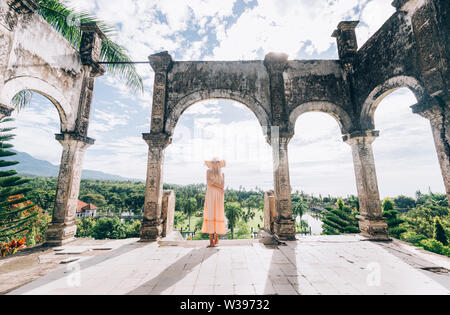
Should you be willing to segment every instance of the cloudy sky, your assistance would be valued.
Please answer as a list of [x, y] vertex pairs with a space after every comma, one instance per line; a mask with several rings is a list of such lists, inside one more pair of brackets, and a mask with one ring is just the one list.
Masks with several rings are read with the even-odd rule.
[[[272, 51], [288, 53], [291, 59], [337, 59], [336, 41], [330, 35], [341, 20], [361, 20], [356, 32], [360, 46], [373, 34], [394, 11], [390, 0], [170, 0], [163, 1], [151, 0], [75, 0], [71, 5], [94, 14], [117, 28], [116, 41], [127, 47], [133, 60], [145, 62], [150, 54], [166, 50], [177, 60], [236, 60], [263, 59], [265, 54]], [[199, 183], [204, 181], [205, 171], [202, 161], [217, 156], [227, 160], [226, 181], [230, 187], [260, 188], [268, 189], [273, 186], [270, 148], [265, 142], [254, 114], [242, 104], [226, 100], [199, 102], [188, 109], [181, 118], [176, 128], [173, 143], [166, 151], [164, 182], [180, 184]], [[132, 95], [120, 82], [107, 75], [96, 80], [96, 85], [89, 136], [96, 139], [96, 144], [86, 151], [84, 169], [98, 170], [130, 178], [145, 179], [147, 147], [140, 134], [149, 131], [153, 74], [149, 65], [139, 65], [138, 70], [144, 78], [146, 90], [143, 95]], [[374, 149], [381, 196], [414, 195], [416, 190], [442, 192], [444, 189], [428, 121], [411, 113], [409, 107], [417, 101], [409, 90], [401, 89], [384, 98], [376, 113], [376, 128], [381, 131], [381, 137], [374, 142]], [[296, 123], [296, 135], [288, 146], [292, 189], [323, 195], [340, 195], [357, 194], [350, 147], [342, 141], [337, 123], [327, 114], [309, 113], [301, 116]], [[17, 136], [14, 142], [17, 149], [59, 165], [61, 147], [53, 138], [60, 128], [57, 110], [44, 97], [36, 96], [31, 106], [17, 115]]]

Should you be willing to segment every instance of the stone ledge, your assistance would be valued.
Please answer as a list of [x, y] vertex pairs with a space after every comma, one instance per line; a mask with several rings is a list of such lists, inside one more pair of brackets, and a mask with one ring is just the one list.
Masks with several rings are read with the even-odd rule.
[[68, 140], [82, 141], [83, 142], [91, 145], [95, 143], [95, 139], [94, 139], [74, 133], [66, 132], [68, 133], [55, 134], [55, 139], [59, 141]]

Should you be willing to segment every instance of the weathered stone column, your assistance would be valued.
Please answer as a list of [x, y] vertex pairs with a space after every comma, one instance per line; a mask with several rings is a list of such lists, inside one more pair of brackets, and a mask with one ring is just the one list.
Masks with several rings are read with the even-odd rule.
[[277, 215], [273, 223], [273, 228], [274, 236], [281, 240], [295, 240], [296, 231], [294, 221], [292, 214], [292, 208], [290, 192], [289, 165], [288, 164], [288, 144], [293, 135], [288, 133], [288, 119], [285, 91], [285, 85], [283, 73], [288, 68], [288, 56], [284, 54], [270, 53], [265, 56], [264, 64], [269, 76], [270, 85], [271, 119], [272, 126], [270, 131], [270, 135], [267, 139], [272, 148], [273, 157], [274, 185]]
[[383, 216], [378, 187], [372, 144], [375, 139], [379, 136], [379, 131], [370, 130], [365, 131], [358, 131], [344, 136], [344, 141], [351, 146], [352, 150], [354, 165], [360, 210], [359, 225], [362, 235], [367, 237], [372, 240], [389, 240], [388, 231], [386, 220]]
[[171, 142], [171, 136], [164, 132], [164, 124], [167, 96], [167, 75], [172, 65], [172, 57], [166, 52], [163, 52], [149, 56], [150, 64], [155, 73], [150, 133], [143, 134], [143, 138], [147, 143], [149, 147], [144, 213], [140, 236], [142, 241], [153, 241], [159, 239], [162, 235], [163, 231], [162, 220], [163, 176], [164, 150]]
[[83, 157], [85, 149], [90, 145], [94, 143], [93, 139], [87, 138], [70, 133], [56, 134], [56, 139], [60, 142], [63, 148], [55, 199], [52, 221], [47, 230], [47, 244], [50, 245], [58, 246], [73, 240], [76, 233], [76, 212], [81, 178]]
[[412, 106], [413, 112], [418, 114], [425, 118], [429, 119], [431, 127], [437, 154], [446, 191], [448, 202], [450, 207], [450, 102], [445, 106], [441, 106], [437, 102], [425, 108], [425, 104], [420, 103]]
[[275, 237], [281, 240], [295, 240], [296, 230], [292, 212], [291, 193], [290, 179], [289, 174], [288, 151], [288, 144], [293, 135], [281, 134], [277, 137], [273, 129], [271, 135], [271, 142], [273, 158], [274, 180], [275, 193], [276, 211], [276, 216], [273, 223], [273, 230]]
[[54, 245], [58, 246], [73, 240], [76, 233], [76, 213], [81, 177], [84, 152], [86, 148], [94, 143], [93, 139], [87, 137], [91, 107], [92, 103], [95, 78], [103, 74], [105, 70], [103, 66], [99, 64], [99, 60], [102, 40], [105, 36], [96, 24], [91, 23], [81, 25], [81, 29], [83, 33], [80, 46], [80, 55], [84, 70], [82, 86], [80, 92], [75, 130], [56, 135], [56, 139], [62, 144], [63, 149], [59, 173], [52, 220], [47, 231], [47, 245]]
[[164, 150], [171, 142], [171, 137], [164, 133], [150, 133], [142, 135], [147, 143], [149, 147], [148, 162], [144, 211], [144, 215], [140, 235], [141, 241], [153, 241], [159, 239], [162, 235], [163, 230], [162, 223], [163, 223], [162, 212], [163, 184], [163, 174]]

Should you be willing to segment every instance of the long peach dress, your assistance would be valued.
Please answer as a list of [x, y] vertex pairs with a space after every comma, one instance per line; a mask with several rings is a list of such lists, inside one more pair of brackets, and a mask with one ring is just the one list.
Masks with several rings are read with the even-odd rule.
[[207, 170], [207, 188], [205, 197], [204, 212], [204, 219], [202, 229], [202, 233], [213, 234], [215, 233], [223, 235], [226, 234], [226, 224], [224, 210], [224, 189], [218, 187], [224, 187], [224, 177], [223, 173], [219, 176], [222, 178], [215, 178], [211, 169]]

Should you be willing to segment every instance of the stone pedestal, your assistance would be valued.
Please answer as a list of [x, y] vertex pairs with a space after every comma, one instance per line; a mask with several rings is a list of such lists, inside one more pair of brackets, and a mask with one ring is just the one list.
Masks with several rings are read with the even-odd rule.
[[146, 187], [144, 210], [144, 215], [140, 235], [141, 241], [145, 242], [158, 240], [162, 235], [163, 230], [162, 223], [163, 175], [164, 150], [171, 141], [171, 139], [166, 133], [149, 133], [143, 135], [149, 147]]
[[52, 221], [48, 228], [46, 236], [46, 245], [59, 246], [73, 240], [76, 233], [76, 214], [79, 192], [82, 170], [82, 164], [85, 149], [95, 141], [93, 139], [80, 137], [74, 134], [66, 133], [56, 135], [56, 139], [63, 145], [63, 149], [55, 199]]
[[382, 208], [379, 193], [372, 147], [373, 142], [380, 133], [371, 129], [366, 131], [360, 131], [344, 136], [344, 141], [352, 147], [352, 151], [360, 209], [359, 224], [361, 234], [372, 240], [389, 240], [388, 229], [385, 219], [382, 215]]
[[175, 203], [175, 192], [172, 190], [166, 190], [163, 192], [162, 207], [162, 237], [165, 237], [171, 233], [174, 229], [174, 225]]
[[273, 190], [272, 190], [265, 192], [264, 199], [264, 230], [268, 233], [274, 233], [273, 225], [276, 215], [276, 201], [275, 194]]

